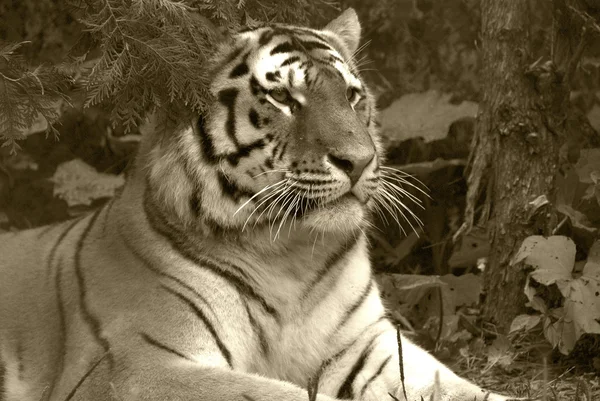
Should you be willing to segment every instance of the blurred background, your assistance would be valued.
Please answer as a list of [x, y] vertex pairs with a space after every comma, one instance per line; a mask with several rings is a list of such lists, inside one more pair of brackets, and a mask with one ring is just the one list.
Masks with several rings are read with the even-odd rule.
[[[64, 220], [92, 210], [109, 200], [122, 185], [140, 139], [137, 128], [146, 112], [158, 106], [201, 113], [206, 104], [207, 69], [215, 36], [265, 22], [285, 22], [321, 27], [347, 7], [355, 8], [363, 25], [363, 45], [358, 57], [362, 75], [377, 96], [382, 132], [388, 152], [388, 164], [414, 176], [413, 184], [428, 193], [406, 187], [423, 203], [423, 209], [406, 197], [405, 202], [424, 224], [421, 228], [411, 216], [399, 227], [380, 218], [371, 235], [373, 262], [393, 317], [408, 331], [418, 335], [419, 340], [466, 375], [515, 389], [526, 376], [529, 385], [554, 364], [553, 376], [577, 372], [571, 384], [556, 381], [557, 394], [574, 393], [576, 381], [584, 377], [589, 392], [598, 391], [597, 374], [600, 370], [597, 337], [585, 335], [582, 342], [560, 349], [557, 338], [553, 344], [542, 315], [528, 312], [503, 330], [480, 319], [482, 276], [490, 249], [487, 227], [475, 227], [456, 241], [452, 238], [463, 224], [467, 191], [466, 171], [484, 84], [482, 75], [482, 0], [288, 0], [187, 0], [183, 3], [169, 0], [0, 0], [0, 187], [0, 231], [15, 231]], [[596, 36], [591, 36], [570, 82], [568, 96], [576, 114], [592, 130], [600, 130], [600, 46]], [[550, 0], [521, 0], [529, 5], [526, 58], [532, 64], [552, 58], [556, 4]], [[584, 260], [592, 243], [598, 238], [599, 202], [592, 197], [583, 209], [569, 209], [560, 215], [588, 246], [580, 260]], [[592, 0], [578, 2], [581, 12], [580, 27], [595, 30], [596, 6]], [[595, 152], [579, 167], [596, 171]], [[563, 190], [568, 193], [582, 190], [575, 185]], [[589, 181], [586, 191], [598, 183]]]

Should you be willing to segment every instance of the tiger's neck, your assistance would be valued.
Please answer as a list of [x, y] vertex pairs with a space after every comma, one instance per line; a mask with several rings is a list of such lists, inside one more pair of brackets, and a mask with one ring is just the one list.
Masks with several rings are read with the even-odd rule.
[[[191, 207], [188, 214], [180, 215], [182, 207], [167, 203], [171, 197], [163, 198], [157, 195], [151, 181], [138, 170], [128, 184], [119, 202], [129, 211], [121, 216], [120, 220], [135, 219], [131, 224], [151, 228], [153, 232], [169, 242], [179, 253], [192, 260], [203, 255], [219, 257], [222, 253], [245, 255], [250, 255], [257, 260], [286, 260], [292, 257], [299, 258], [310, 264], [316, 265], [331, 257], [341, 248], [346, 247], [350, 244], [365, 243], [364, 234], [359, 230], [344, 233], [322, 232], [305, 228], [300, 224], [289, 222], [269, 224], [257, 226], [248, 225], [244, 230], [237, 228], [225, 228], [206, 221], [203, 217], [193, 213]], [[145, 232], [146, 228], [136, 232]]]

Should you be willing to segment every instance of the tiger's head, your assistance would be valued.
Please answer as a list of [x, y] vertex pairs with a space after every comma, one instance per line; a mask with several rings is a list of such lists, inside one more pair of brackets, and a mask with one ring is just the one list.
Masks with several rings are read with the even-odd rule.
[[241, 229], [249, 225], [270, 223], [273, 227], [291, 221], [298, 225], [323, 231], [348, 231], [364, 225], [371, 210], [384, 200], [390, 200], [390, 191], [381, 192], [381, 171], [382, 151], [377, 132], [375, 102], [359, 73], [355, 60], [361, 29], [356, 13], [350, 8], [321, 30], [285, 25], [266, 26], [239, 32], [221, 48], [215, 61], [211, 89], [215, 100], [209, 113], [194, 122], [193, 129], [183, 132], [178, 143], [178, 152], [184, 152], [188, 185], [186, 189], [174, 188], [167, 182], [160, 183], [164, 196], [177, 196], [190, 202], [179, 201], [179, 215], [191, 212], [220, 227]]

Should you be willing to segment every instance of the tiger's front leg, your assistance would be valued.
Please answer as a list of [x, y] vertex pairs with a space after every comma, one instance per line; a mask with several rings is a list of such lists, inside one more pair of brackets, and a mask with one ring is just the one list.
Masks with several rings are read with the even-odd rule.
[[501, 401], [511, 399], [498, 394], [489, 393], [472, 383], [458, 376], [428, 353], [402, 336], [402, 356], [404, 384], [401, 380], [397, 335], [397, 331], [387, 319], [381, 319], [365, 329], [354, 341], [324, 364], [319, 379], [319, 391], [336, 396], [339, 399], [357, 399], [367, 401], [392, 400], [390, 394], [399, 400], [413, 401], [428, 400], [434, 391], [436, 374], [439, 374], [439, 399], [446, 401]]
[[[305, 401], [309, 399], [307, 391], [291, 383], [221, 367], [200, 366], [196, 363], [173, 358], [158, 357], [152, 360], [145, 358], [134, 365], [126, 367], [109, 368], [107, 363], [100, 366], [75, 389], [66, 399], [73, 401], [272, 401]], [[336, 401], [332, 398], [319, 393], [315, 401]]]

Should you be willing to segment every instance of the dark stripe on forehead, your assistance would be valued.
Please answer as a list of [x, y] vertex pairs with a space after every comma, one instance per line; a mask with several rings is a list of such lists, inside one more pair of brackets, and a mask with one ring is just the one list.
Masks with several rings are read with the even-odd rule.
[[300, 51], [301, 49], [294, 44], [290, 42], [284, 42], [279, 44], [271, 50], [270, 54], [273, 55], [280, 53], [286, 53], [296, 51]]
[[259, 94], [260, 93], [266, 93], [267, 91], [259, 82], [255, 76], [253, 75], [250, 80], [250, 85], [251, 93], [255, 96]]
[[249, 67], [247, 63], [248, 58], [250, 53], [247, 53], [243, 58], [241, 62], [235, 67], [232, 70], [229, 76], [229, 78], [235, 78], [243, 76], [249, 73]]
[[342, 63], [346, 64], [344, 63], [346, 62], [337, 56], [332, 54], [331, 56], [330, 54], [330, 61], [333, 62], [337, 61], [341, 63]]
[[237, 33], [245, 33], [255, 31], [262, 29], [266, 28], [265, 27], [264, 25], [260, 24], [259, 26], [251, 27], [244, 27], [238, 30]]
[[269, 81], [274, 82], [279, 81], [281, 78], [281, 73], [278, 71], [274, 71], [276, 72], [268, 72], [265, 74], [265, 78]]
[[345, 82], [345, 78], [341, 71], [339, 71], [336, 67], [332, 65], [328, 62], [323, 60], [313, 60], [318, 64], [322, 66], [322, 67], [318, 69], [317, 75], [325, 76], [331, 79], [335, 79], [338, 78]]
[[259, 40], [258, 42], [260, 46], [264, 46], [268, 44], [272, 39], [275, 35], [275, 33], [272, 29], [268, 29], [260, 35]]
[[282, 67], [290, 65], [298, 61], [300, 61], [300, 57], [298, 56], [292, 56], [281, 63], [280, 67]]
[[303, 48], [307, 51], [311, 51], [315, 49], [329, 50], [333, 50], [333, 48], [327, 44], [323, 42], [315, 41], [304, 41], [300, 40], [300, 43]]
[[218, 93], [218, 98], [221, 103], [228, 109], [227, 119], [225, 124], [226, 132], [230, 139], [236, 147], [240, 146], [236, 136], [235, 113], [235, 107], [236, 99], [238, 95], [239, 91], [233, 88], [223, 90]]
[[278, 27], [274, 30], [281, 34], [284, 34], [296, 36], [302, 36], [300, 35], [310, 36], [316, 39], [320, 40], [324, 42], [329, 42], [326, 38], [313, 30], [309, 28], [297, 27]]

